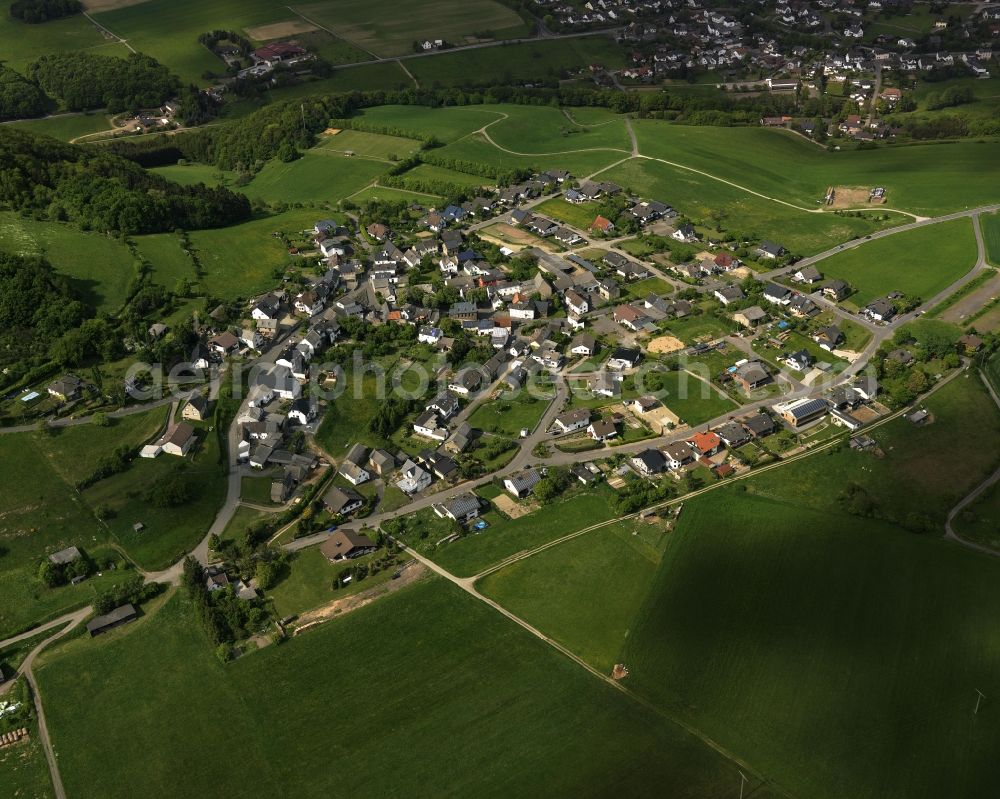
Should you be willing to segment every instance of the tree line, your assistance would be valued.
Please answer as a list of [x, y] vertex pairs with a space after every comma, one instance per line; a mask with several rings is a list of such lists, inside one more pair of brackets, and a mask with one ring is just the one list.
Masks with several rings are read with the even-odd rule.
[[177, 94], [181, 87], [179, 79], [153, 58], [134, 52], [125, 59], [82, 52], [44, 55], [30, 64], [26, 74], [47, 93], [62, 100], [67, 110], [76, 111], [106, 108], [112, 113], [148, 107], [156, 107]]
[[47, 97], [39, 86], [18, 73], [0, 64], [0, 120], [17, 119], [40, 116], [45, 113], [49, 102]]
[[16, 0], [10, 6], [10, 17], [29, 24], [39, 24], [47, 21], [75, 15], [82, 12], [83, 8], [82, 3], [77, 0]]
[[222, 187], [182, 186], [150, 173], [128, 160], [94, 147], [75, 146], [6, 126], [0, 132], [0, 159], [5, 166], [0, 184], [0, 207], [55, 221], [71, 221], [83, 229], [133, 234], [171, 231], [178, 228], [197, 229], [230, 225], [250, 218], [250, 204], [246, 197]]

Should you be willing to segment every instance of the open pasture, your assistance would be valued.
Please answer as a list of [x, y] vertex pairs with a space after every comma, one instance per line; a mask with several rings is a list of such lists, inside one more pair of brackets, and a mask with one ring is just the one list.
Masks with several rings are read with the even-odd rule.
[[467, 0], [459, 4], [438, 0], [424, 0], [418, 3], [401, 4], [387, 0], [328, 0], [324, 2], [308, 2], [294, 7], [303, 17], [332, 32], [358, 48], [381, 57], [399, 56], [412, 53], [414, 41], [442, 39], [453, 45], [459, 46], [483, 39], [514, 37], [528, 33], [525, 24], [514, 11], [493, 0]]
[[119, 240], [92, 232], [84, 232], [67, 223], [45, 222], [22, 218], [12, 213], [0, 213], [0, 248], [24, 255], [42, 255], [61, 273], [69, 278], [74, 289], [83, 301], [99, 311], [116, 312], [126, 300], [129, 285], [137, 272], [130, 252]]
[[241, 189], [248, 197], [266, 202], [290, 202], [335, 203], [362, 189], [390, 168], [390, 163], [366, 158], [353, 158], [333, 150], [313, 149], [304, 152], [301, 157], [289, 163], [276, 160], [269, 161], [252, 181]]
[[[842, 515], [834, 505], [818, 510], [801, 507], [793, 490], [785, 501], [749, 496], [735, 486], [686, 502], [647, 601], [631, 627], [622, 658], [631, 672], [626, 685], [662, 708], [677, 708], [684, 718], [770, 776], [791, 795], [818, 797], [930, 797], [987, 794], [995, 772], [993, 754], [1000, 745], [1000, 717], [994, 710], [972, 715], [977, 690], [1000, 691], [995, 677], [1000, 661], [999, 599], [992, 588], [1000, 575], [999, 562], [927, 536], [914, 535], [874, 520]], [[772, 472], [784, 475], [796, 466]], [[868, 475], [857, 475], [870, 488]]]
[[[94, 640], [80, 638], [55, 648], [36, 670], [63, 779], [70, 796], [109, 799], [145, 795], [190, 795], [209, 782], [233, 786], [238, 797], [295, 794], [313, 798], [344, 791], [356, 797], [456, 792], [488, 798], [538, 792], [548, 795], [668, 794], [682, 799], [721, 794], [733, 781], [736, 768], [688, 733], [607, 686], [500, 615], [438, 579], [425, 580], [295, 638], [224, 665], [216, 658], [183, 597], [175, 596], [155, 614]], [[340, 680], [306, 678], [320, 662], [332, 673], [363, 676], [373, 685], [392, 685], [382, 692], [344, 691]], [[217, 756], [221, 733], [239, 741], [223, 759]], [[328, 759], [333, 740], [339, 753], [336, 768], [316, 768]], [[215, 708], [219, 723], [205, 723], [205, 707]], [[100, 739], [92, 734], [96, 723], [104, 731]], [[569, 744], [563, 733], [575, 729]]]
[[646, 197], [668, 203], [694, 221], [713, 227], [717, 224], [724, 230], [759, 239], [768, 238], [780, 242], [792, 252], [804, 255], [820, 252], [840, 242], [865, 235], [887, 224], [900, 224], [903, 220], [896, 216], [891, 223], [876, 222], [871, 219], [811, 213], [779, 204], [710, 178], [658, 162], [640, 159], [628, 161], [600, 174], [598, 179], [613, 181]]
[[825, 277], [841, 278], [857, 291], [850, 299], [853, 304], [861, 306], [892, 291], [900, 291], [909, 296], [929, 300], [972, 269], [976, 263], [977, 251], [970, 219], [963, 218], [923, 227], [868, 242], [825, 259], [817, 265]]
[[210, 83], [202, 75], [207, 71], [223, 75], [226, 70], [225, 63], [198, 42], [198, 35], [217, 29], [246, 33], [246, 29], [266, 24], [283, 22], [295, 17], [287, 7], [270, 0], [166, 0], [148, 0], [142, 3], [117, 8], [94, 15], [97, 21], [115, 34], [125, 39], [137, 50], [153, 57], [170, 67], [185, 81], [201, 85]]
[[858, 151], [847, 143], [842, 151], [832, 153], [789, 132], [760, 128], [731, 128], [686, 126], [636, 119], [633, 123], [641, 154], [682, 164], [776, 198], [807, 208], [817, 208], [829, 185], [884, 186], [887, 190], [887, 208], [896, 208], [924, 215], [936, 215], [996, 201], [995, 187], [1000, 177], [1000, 142], [958, 142], [881, 147]]

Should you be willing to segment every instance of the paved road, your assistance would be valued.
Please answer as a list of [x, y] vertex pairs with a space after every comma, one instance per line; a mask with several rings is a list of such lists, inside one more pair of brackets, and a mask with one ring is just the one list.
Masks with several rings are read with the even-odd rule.
[[[195, 392], [185, 391], [151, 402], [129, 406], [125, 408], [103, 413], [107, 418], [116, 419], [126, 417], [144, 412], [173, 403], [179, 399], [185, 399]], [[75, 418], [69, 417], [46, 421], [44, 426], [52, 428], [62, 428], [78, 426], [92, 423], [95, 416], [89, 415]], [[33, 431], [38, 429], [38, 423], [5, 427], [0, 427], [0, 435], [7, 434]]]

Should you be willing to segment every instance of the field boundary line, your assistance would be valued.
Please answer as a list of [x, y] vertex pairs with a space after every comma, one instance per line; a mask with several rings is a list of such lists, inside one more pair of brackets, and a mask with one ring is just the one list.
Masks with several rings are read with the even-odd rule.
[[[306, 16], [291, 6], [287, 5], [285, 7], [294, 14], [306, 22], [327, 33], [337, 39], [343, 41], [362, 52], [368, 53], [377, 61], [389, 60], [362, 46], [356, 42], [335, 32], [329, 28]], [[359, 62], [362, 63], [372, 63], [370, 62]]]
[[125, 45], [133, 54], [137, 54], [138, 52], [127, 40], [115, 33], [105, 26], [97, 21], [87, 12], [83, 10], [82, 15], [84, 17], [90, 22], [101, 32], [115, 39], [117, 43]]

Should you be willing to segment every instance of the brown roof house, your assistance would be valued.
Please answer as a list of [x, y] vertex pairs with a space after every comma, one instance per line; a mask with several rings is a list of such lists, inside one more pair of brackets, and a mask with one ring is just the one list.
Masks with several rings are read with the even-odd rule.
[[364, 535], [345, 530], [338, 530], [321, 544], [320, 551], [328, 560], [333, 561], [356, 558], [370, 553], [376, 550], [377, 546], [371, 539]]

